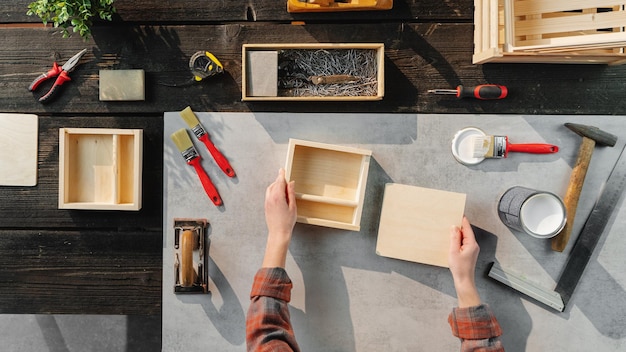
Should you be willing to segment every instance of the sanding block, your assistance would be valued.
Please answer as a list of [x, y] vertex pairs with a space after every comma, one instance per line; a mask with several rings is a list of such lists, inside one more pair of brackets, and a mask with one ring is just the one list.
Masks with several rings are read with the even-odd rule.
[[176, 294], [183, 293], [209, 293], [208, 280], [208, 242], [207, 233], [208, 223], [206, 219], [192, 219], [176, 218], [174, 221], [174, 247], [175, 251], [174, 255], [175, 259], [174, 266], [175, 274], [174, 291]]
[[100, 70], [99, 73], [100, 80], [99, 85], [99, 101], [141, 101], [145, 100], [145, 77], [144, 70], [140, 69], [130, 69], [126, 70]]
[[278, 51], [260, 51], [251, 51], [247, 53], [247, 57], [248, 65], [246, 74], [250, 78], [248, 90], [248, 95], [253, 96], [278, 96]]

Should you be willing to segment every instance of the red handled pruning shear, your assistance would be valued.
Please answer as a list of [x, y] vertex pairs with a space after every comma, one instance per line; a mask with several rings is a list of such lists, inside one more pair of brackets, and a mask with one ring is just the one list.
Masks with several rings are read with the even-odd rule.
[[60, 86], [66, 82], [71, 80], [68, 73], [74, 69], [82, 56], [87, 52], [87, 49], [83, 49], [78, 53], [70, 58], [63, 66], [59, 67], [55, 61], [51, 70], [38, 76], [28, 87], [29, 91], [33, 91], [44, 81], [53, 77], [57, 77], [53, 85], [46, 94], [39, 98], [39, 102], [44, 103], [48, 102], [59, 90]]

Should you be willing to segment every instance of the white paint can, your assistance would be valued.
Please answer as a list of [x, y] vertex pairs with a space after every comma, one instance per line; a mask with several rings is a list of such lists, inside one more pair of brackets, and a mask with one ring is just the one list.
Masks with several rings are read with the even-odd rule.
[[506, 191], [502, 196], [498, 205], [498, 214], [503, 223], [511, 228], [528, 234], [537, 238], [551, 238], [558, 234], [563, 228], [566, 222], [566, 211], [563, 201], [553, 193], [541, 191], [519, 186], [515, 186]]
[[484, 137], [485, 133], [477, 127], [467, 127], [457, 132], [452, 139], [451, 148], [454, 158], [460, 163], [467, 165], [474, 165], [481, 162], [486, 158], [482, 157], [474, 157], [475, 137]]

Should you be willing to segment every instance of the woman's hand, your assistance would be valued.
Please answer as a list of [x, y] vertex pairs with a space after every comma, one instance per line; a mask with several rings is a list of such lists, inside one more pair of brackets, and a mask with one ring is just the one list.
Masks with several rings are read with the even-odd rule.
[[460, 308], [479, 305], [481, 301], [475, 283], [475, 269], [478, 256], [480, 249], [476, 241], [475, 236], [468, 219], [465, 216], [462, 221], [462, 226], [460, 229], [456, 226], [451, 229], [451, 240], [449, 256], [449, 268], [452, 274]]
[[281, 168], [275, 181], [266, 188], [265, 205], [265, 214], [268, 231], [268, 237], [265, 256], [263, 263], [263, 267], [280, 267], [284, 268], [288, 249], [297, 215], [295, 196], [295, 186], [294, 181], [287, 183], [285, 176], [285, 171]]

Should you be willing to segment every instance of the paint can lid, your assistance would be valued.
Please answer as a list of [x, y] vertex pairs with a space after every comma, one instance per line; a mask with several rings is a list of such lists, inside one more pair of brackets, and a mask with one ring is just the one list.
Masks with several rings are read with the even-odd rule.
[[476, 136], [485, 136], [486, 134], [480, 129], [473, 127], [468, 127], [458, 131], [455, 135], [451, 143], [452, 154], [458, 162], [467, 165], [474, 165], [481, 162], [486, 158], [482, 157], [477, 158], [473, 156], [474, 150], [474, 142]]

